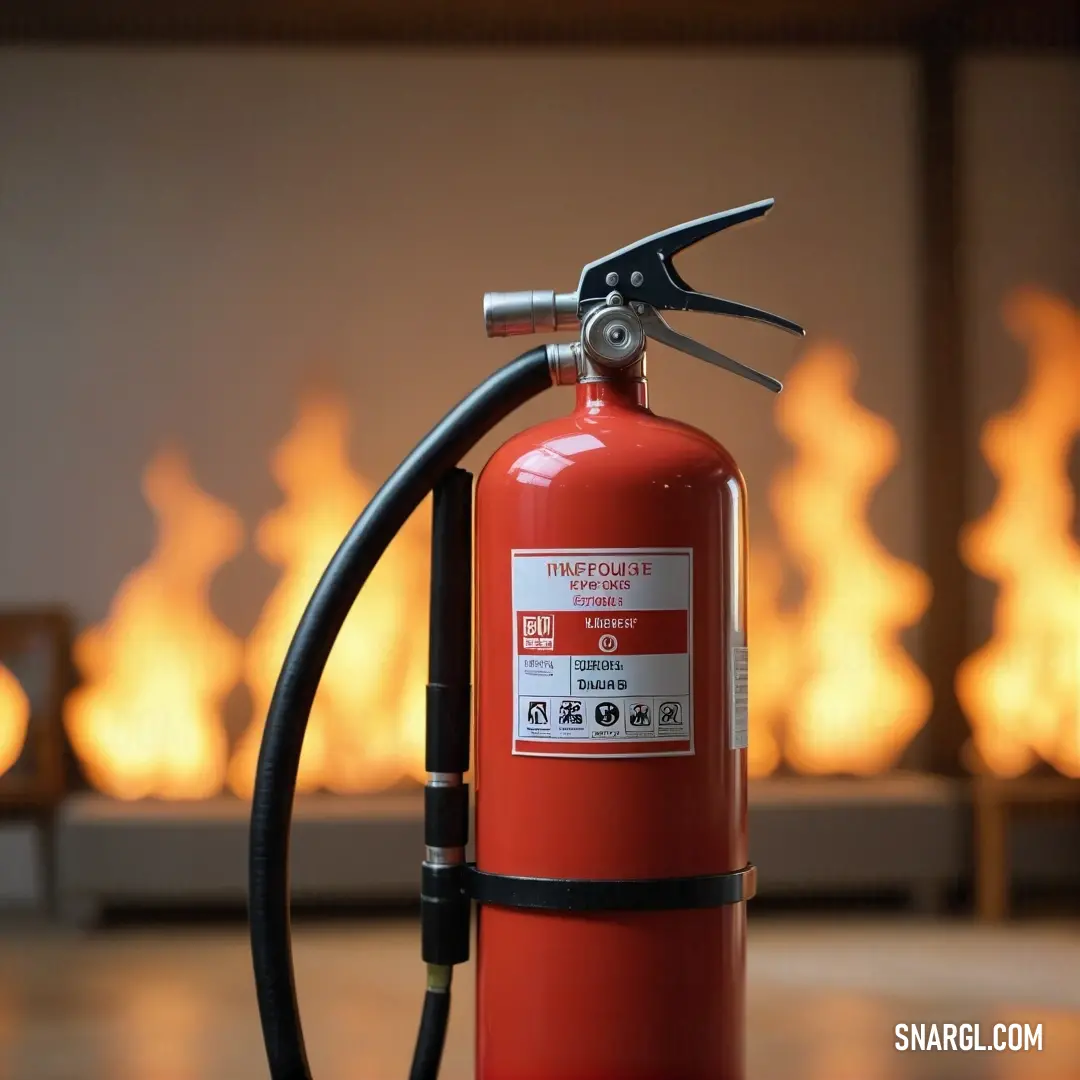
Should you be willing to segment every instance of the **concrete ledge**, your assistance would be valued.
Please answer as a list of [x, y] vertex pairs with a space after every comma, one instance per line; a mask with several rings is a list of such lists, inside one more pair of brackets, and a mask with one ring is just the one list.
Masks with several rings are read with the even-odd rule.
[[[973, 858], [970, 783], [903, 772], [876, 779], [770, 778], [751, 782], [749, 792], [750, 856], [759, 869], [760, 897], [802, 897], [889, 891], [906, 892], [924, 911], [938, 908], [951, 888], [972, 878]], [[190, 803], [143, 802], [123, 803], [92, 794], [70, 797], [59, 810], [55, 842], [57, 907], [63, 917], [76, 923], [92, 923], [102, 910], [115, 906], [169, 906], [181, 909], [210, 904], [243, 907], [247, 890], [248, 804], [230, 797]], [[322, 795], [299, 798], [293, 823], [292, 892], [297, 903], [416, 899], [423, 851], [423, 791], [356, 797]], [[1075, 873], [1080, 861], [1064, 855], [1077, 832], [1046, 832], [1047, 823], [1029, 822], [1021, 838], [1025, 856], [1016, 860], [1015, 879], [1055, 880]]]
[[[56, 868], [57, 907], [63, 919], [82, 925], [94, 922], [102, 910], [114, 906], [191, 906], [211, 904], [243, 905], [246, 901], [249, 804], [229, 796], [204, 801], [175, 803], [154, 801], [122, 802], [96, 795], [77, 795], [65, 801], [57, 817]], [[410, 898], [417, 894], [423, 849], [423, 791], [356, 797], [320, 795], [297, 799], [293, 825], [291, 877], [294, 898], [299, 902]]]
[[749, 783], [749, 823], [751, 860], [759, 867], [759, 896], [807, 895], [890, 889], [907, 891], [921, 908], [937, 908], [949, 887], [971, 870], [971, 823], [969, 787], [966, 783], [923, 774], [899, 773], [875, 779], [818, 778], [767, 778]]

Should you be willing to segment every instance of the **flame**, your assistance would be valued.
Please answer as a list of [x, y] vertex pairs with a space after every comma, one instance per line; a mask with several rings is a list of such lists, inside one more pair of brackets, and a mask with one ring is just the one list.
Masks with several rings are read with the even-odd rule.
[[[330, 656], [311, 715], [300, 765], [298, 791], [325, 789], [342, 793], [377, 790], [409, 775], [422, 779], [427, 645], [427, 535], [415, 516], [387, 551], [359, 596]], [[306, 604], [337, 547], [371, 497], [372, 489], [350, 468], [347, 451], [348, 416], [342, 403], [328, 398], [312, 398], [303, 403], [294, 427], [273, 456], [272, 473], [285, 495], [285, 503], [261, 522], [255, 535], [259, 554], [284, 571], [248, 640], [244, 668], [256, 719], [242, 737], [229, 768], [228, 783], [237, 794], [250, 795], [264, 720], [288, 646]]]
[[783, 577], [783, 563], [777, 552], [755, 547], [750, 554], [748, 587], [749, 685], [751, 689], [747, 764], [750, 777], [767, 776], [779, 766], [782, 753], [782, 735], [790, 688], [790, 676], [795, 666], [798, 644], [797, 624], [791, 614], [781, 609], [780, 596]]
[[960, 666], [956, 683], [959, 700], [973, 727], [973, 744], [982, 766], [1001, 776], [1020, 776], [1041, 758], [1069, 776], [1080, 777], [1080, 547], [1071, 534], [1076, 499], [1068, 475], [1069, 450], [1080, 431], [1080, 313], [1064, 300], [1036, 289], [1018, 291], [1006, 302], [1005, 319], [1012, 336], [1027, 349], [1028, 379], [1024, 394], [1014, 408], [989, 420], [982, 431], [981, 450], [1000, 484], [991, 510], [961, 536], [961, 554], [969, 568], [999, 584], [992, 639]]
[[102, 792], [125, 800], [151, 796], [173, 799], [210, 797], [222, 789], [227, 758], [227, 738], [220, 714], [223, 700], [239, 678], [241, 651], [239, 641], [214, 618], [209, 605], [209, 583], [215, 571], [241, 550], [243, 525], [233, 511], [197, 488], [184, 456], [174, 449], [160, 452], [144, 471], [143, 492], [158, 521], [158, 541], [150, 558], [122, 582], [105, 622], [79, 635], [73, 653], [87, 683], [68, 698], [64, 726], [92, 784]]
[[4, 665], [0, 663], [0, 776], [7, 772], [16, 762], [21, 755], [28, 729], [31, 709], [27, 696], [18, 680]]
[[784, 751], [787, 759], [799, 772], [872, 774], [889, 768], [928, 718], [932, 698], [928, 682], [897, 640], [898, 631], [919, 621], [931, 598], [928, 579], [919, 569], [890, 555], [872, 534], [866, 515], [872, 492], [892, 468], [898, 455], [898, 438], [889, 423], [859, 406], [852, 394], [857, 368], [854, 358], [836, 346], [821, 346], [806, 353], [789, 375], [785, 392], [777, 401], [777, 423], [796, 450], [796, 463], [777, 477], [771, 489], [771, 503], [783, 541], [805, 579], [806, 593], [798, 623], [797, 654], [802, 663], [784, 691], [790, 704]]

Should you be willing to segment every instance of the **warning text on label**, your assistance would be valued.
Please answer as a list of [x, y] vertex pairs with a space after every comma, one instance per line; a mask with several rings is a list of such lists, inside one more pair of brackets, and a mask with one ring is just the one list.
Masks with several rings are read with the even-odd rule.
[[[648, 754], [693, 753], [691, 642], [692, 628], [692, 555], [688, 549], [662, 549], [637, 552], [559, 552], [517, 551], [512, 554], [515, 643], [514, 753], [602, 756]], [[600, 614], [587, 609], [604, 606], [619, 610]]]

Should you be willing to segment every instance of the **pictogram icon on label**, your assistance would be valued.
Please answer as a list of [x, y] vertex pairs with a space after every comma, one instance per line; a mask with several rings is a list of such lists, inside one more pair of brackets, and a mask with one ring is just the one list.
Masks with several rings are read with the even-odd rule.
[[605, 549], [516, 550], [511, 553], [514, 630], [515, 754], [614, 757], [683, 755], [694, 753], [692, 686], [692, 550], [681, 548]]
[[553, 629], [554, 625], [554, 616], [550, 614], [526, 616], [523, 622], [523, 643], [525, 648], [551, 651], [554, 647]]
[[668, 699], [657, 702], [657, 737], [667, 739], [680, 739], [686, 737], [687, 725], [687, 712], [684, 699]]
[[642, 701], [628, 700], [625, 721], [628, 737], [655, 737], [655, 730], [653, 700], [649, 699]]
[[583, 724], [582, 704], [580, 700], [563, 700], [560, 704], [560, 713], [559, 715], [560, 723], [571, 724]]
[[659, 711], [659, 722], [660, 726], [675, 726], [681, 724], [680, 707], [679, 702], [673, 701], [666, 701], [661, 704]]
[[524, 737], [531, 739], [552, 739], [549, 704], [549, 700], [530, 697], [521, 697], [518, 702], [518, 726]]
[[557, 737], [579, 737], [586, 729], [586, 721], [582, 701], [578, 699], [561, 699], [558, 704]]
[[620, 711], [617, 705], [611, 702], [603, 701], [596, 705], [595, 710], [595, 720], [597, 725], [604, 728], [612, 727], [618, 723]]

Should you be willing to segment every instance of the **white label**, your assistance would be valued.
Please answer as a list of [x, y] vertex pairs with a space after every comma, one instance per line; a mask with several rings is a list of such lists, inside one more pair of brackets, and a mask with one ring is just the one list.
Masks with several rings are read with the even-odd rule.
[[732, 666], [731, 749], [746, 749], [748, 745], [748, 649], [744, 647], [735, 647], [732, 651]]
[[514, 651], [514, 753], [534, 756], [613, 757], [685, 755], [694, 753], [692, 685], [692, 550], [665, 547], [661, 549], [604, 549], [516, 550], [512, 552]]

